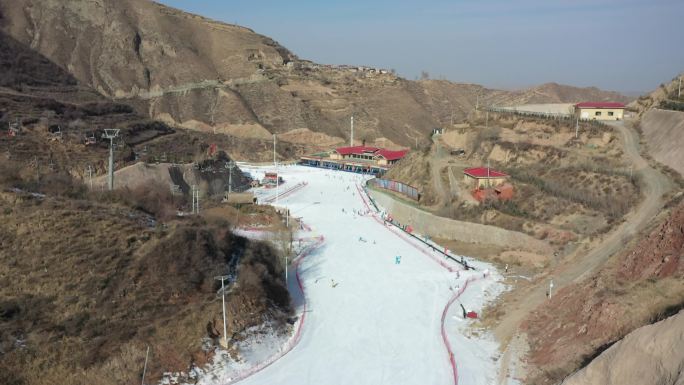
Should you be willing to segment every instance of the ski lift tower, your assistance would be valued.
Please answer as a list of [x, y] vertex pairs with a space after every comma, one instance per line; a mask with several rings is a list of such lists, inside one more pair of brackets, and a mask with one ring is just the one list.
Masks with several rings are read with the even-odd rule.
[[108, 186], [109, 190], [113, 190], [114, 182], [114, 154], [113, 150], [114, 144], [114, 139], [118, 136], [120, 129], [104, 129], [104, 137], [110, 140], [109, 168], [108, 169]]

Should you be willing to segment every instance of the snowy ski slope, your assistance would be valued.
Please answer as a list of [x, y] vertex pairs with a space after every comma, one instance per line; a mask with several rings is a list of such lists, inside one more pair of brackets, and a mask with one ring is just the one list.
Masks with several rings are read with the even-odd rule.
[[[313, 234], [324, 236], [326, 243], [301, 260], [298, 269], [305, 292], [307, 311], [299, 340], [292, 350], [271, 364], [239, 382], [243, 384], [290, 384], [295, 385], [318, 384], [493, 384], [497, 377], [498, 346], [486, 332], [471, 337], [468, 326], [471, 321], [463, 319], [459, 300], [469, 310], [480, 311], [486, 301], [495, 297], [503, 288], [500, 275], [490, 265], [467, 259], [478, 270], [465, 272], [460, 265], [445, 259], [419, 242], [401, 235], [399, 230], [384, 225], [378, 215], [366, 214], [367, 206], [359, 189], [365, 177], [356, 174], [297, 166], [286, 166], [279, 171], [286, 183], [278, 189], [283, 192], [303, 181], [306, 185], [276, 200], [274, 190], [257, 189], [259, 201], [272, 200], [279, 206], [289, 208], [292, 216], [299, 217], [312, 228]], [[241, 165], [242, 169], [260, 178], [269, 168]], [[453, 299], [468, 279], [472, 280], [459, 298]], [[451, 347], [455, 368], [451, 362], [446, 343]], [[290, 270], [290, 289], [295, 273]]]

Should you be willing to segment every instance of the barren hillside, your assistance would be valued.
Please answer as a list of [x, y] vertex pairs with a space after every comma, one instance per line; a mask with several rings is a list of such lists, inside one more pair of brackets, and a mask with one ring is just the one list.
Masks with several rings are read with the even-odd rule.
[[[450, 218], [494, 225], [522, 232], [547, 241], [561, 249], [568, 243], [603, 234], [618, 223], [640, 197], [638, 182], [630, 174], [615, 133], [608, 126], [586, 122], [581, 123], [578, 138], [574, 134], [574, 122], [494, 113], [486, 115], [482, 112], [471, 115], [471, 123], [463, 124], [440, 135], [435, 135], [429, 151], [414, 151], [409, 158], [402, 160], [386, 174], [386, 178], [397, 180], [418, 187], [421, 193], [420, 206], [438, 215]], [[491, 201], [478, 205], [471, 195], [473, 188], [463, 181], [464, 168], [488, 165], [511, 175], [509, 181], [515, 190], [512, 199], [507, 201]], [[466, 151], [464, 155], [457, 155], [460, 150]]]
[[595, 87], [577, 87], [552, 83], [546, 83], [541, 85], [520, 91], [514, 92], [507, 102], [500, 104], [504, 105], [534, 104], [547, 103], [574, 103], [584, 101], [608, 101], [621, 102], [625, 103], [629, 102], [633, 99], [616, 92], [601, 90]]
[[684, 304], [684, 261], [682, 257], [684, 249], [684, 204], [680, 203], [661, 224], [627, 250], [612, 258], [605, 269], [582, 282], [563, 288], [549, 301], [528, 317], [525, 328], [528, 334], [531, 348], [530, 361], [539, 371], [531, 374], [537, 384], [555, 383], [579, 367], [584, 365], [610, 345], [636, 328], [677, 312]]
[[[56, 191], [60, 179], [46, 180], [44, 195], [4, 189], [26, 182], [0, 180], [0, 208], [3, 214], [0, 230], [0, 370], [3, 374], [3, 383], [33, 385], [56, 383], [83, 384], [117, 384], [138, 382], [147, 344], [151, 346], [150, 380], [157, 380], [164, 371], [185, 369], [190, 362], [201, 364], [211, 358], [210, 349], [201, 347], [203, 339], [212, 337], [210, 325], [220, 319], [220, 302], [216, 300], [217, 283], [213, 276], [226, 273], [231, 265], [237, 267], [239, 288], [230, 295], [227, 306], [230, 315], [229, 338], [237, 337], [249, 327], [259, 325], [267, 319], [280, 320], [285, 329], [290, 304], [276, 252], [269, 246], [234, 236], [224, 228], [200, 219], [166, 223], [134, 206], [153, 212], [157, 201], [167, 199], [156, 190], [126, 194], [88, 195], [76, 185], [62, 191]], [[3, 179], [7, 178], [8, 168], [3, 168]]]
[[[260, 324], [270, 317], [281, 320], [289, 313], [289, 302], [276, 252], [265, 244], [249, 242], [226, 231], [226, 221], [176, 220], [176, 210], [187, 205], [184, 196], [171, 194], [167, 181], [175, 172], [168, 168], [161, 184], [149, 183], [109, 193], [90, 193], [81, 178], [91, 165], [95, 176], [105, 172], [107, 144], [101, 137], [103, 127], [122, 129], [115, 154], [117, 168], [136, 161], [136, 157], [153, 160], [168, 152], [168, 160], [201, 160], [212, 135], [171, 128], [137, 113], [127, 104], [109, 100], [78, 81], [57, 65], [4, 33], [0, 33], [0, 213], [0, 370], [4, 383], [18, 384], [81, 383], [116, 384], [137, 382], [147, 343], [151, 345], [150, 379], [158, 379], [163, 371], [186, 369], [189, 362], [202, 363], [211, 357], [202, 348], [202, 338], [213, 337], [206, 324], [218, 318], [213, 275], [225, 273], [229, 265], [241, 270], [241, 289], [232, 294], [228, 309], [234, 313], [229, 331], [236, 336], [249, 327]], [[216, 179], [222, 189], [225, 185], [225, 156], [200, 162], [196, 174], [210, 193]], [[183, 172], [177, 170], [174, 181], [187, 193]], [[7, 135], [8, 123], [18, 123], [20, 129], [16, 136]], [[243, 152], [254, 151], [253, 141], [239, 143]], [[95, 144], [84, 145], [84, 136], [95, 135]], [[232, 177], [234, 184], [245, 184], [240, 175]], [[229, 143], [232, 137], [223, 134], [222, 139]], [[210, 200], [205, 198], [205, 208], [210, 208]]]
[[684, 351], [684, 311], [680, 311], [678, 314], [652, 325], [645, 326], [635, 330], [623, 339], [612, 346], [593, 361], [585, 368], [563, 381], [562, 385], [587, 385], [596, 384], [613, 385], [634, 383], [636, 379], [644, 380], [648, 379], [649, 383], [663, 385], [684, 383], [684, 356], [678, 353]]
[[[517, 92], [490, 90], [480, 86], [439, 81], [408, 81], [397, 77], [388, 71], [358, 66], [323, 65], [301, 60], [271, 39], [242, 27], [220, 23], [144, 0], [111, 1], [1, 0], [0, 4], [1, 26], [4, 31], [43, 54], [73, 75], [76, 79], [109, 97], [128, 101], [140, 112], [173, 125], [204, 131], [230, 134], [241, 138], [264, 139], [275, 133], [310, 131], [327, 135], [333, 143], [338, 139], [348, 140], [349, 116], [355, 115], [357, 139], [369, 141], [385, 138], [401, 146], [427, 144], [427, 137], [432, 128], [464, 120], [480, 98], [481, 104], [516, 104], [536, 102], [570, 102], [582, 100], [623, 99], [618, 95], [591, 88], [583, 89], [552, 84]], [[312, 136], [306, 143], [309, 150], [320, 146]]]

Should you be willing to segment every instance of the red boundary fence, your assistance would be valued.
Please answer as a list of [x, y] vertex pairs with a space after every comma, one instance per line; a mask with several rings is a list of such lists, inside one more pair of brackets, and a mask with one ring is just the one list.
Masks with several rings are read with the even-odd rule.
[[[292, 262], [296, 267], [296, 277], [298, 286], [304, 299], [304, 307], [294, 336], [288, 343], [285, 349], [262, 363], [242, 373], [236, 377], [225, 383], [226, 385], [238, 382], [263, 370], [288, 353], [297, 345], [300, 340], [307, 313], [307, 305], [304, 288], [300, 277], [299, 268], [300, 263], [305, 257], [324, 243], [324, 237], [320, 236], [316, 242], [300, 253], [300, 255]], [[470, 283], [486, 277], [486, 272], [480, 279], [480, 275], [472, 276], [466, 280], [463, 286], [449, 299], [442, 312], [440, 325], [442, 338], [449, 357], [449, 362], [452, 369], [453, 379], [454, 385], [458, 385], [458, 369], [453, 349], [449, 340], [445, 325], [447, 315], [451, 306], [463, 293]], [[453, 267], [448, 264], [443, 260], [437, 258], [412, 242], [409, 238], [400, 233], [396, 232], [390, 225], [384, 227], [398, 236], [449, 271], [455, 271]], [[373, 218], [379, 223], [384, 224], [373, 211], [364, 197], [364, 191], [357, 185], [357, 189], [364, 204], [371, 213]], [[286, 192], [289, 193], [305, 186], [297, 185]]]
[[312, 252], [321, 246], [325, 240], [324, 236], [320, 236], [314, 243], [301, 252], [297, 258], [293, 260], [296, 270], [296, 280], [304, 300], [304, 304], [295, 334], [288, 342], [283, 350], [251, 368], [239, 374], [235, 377], [224, 383], [226, 385], [233, 384], [243, 380], [265, 369], [294, 349], [301, 339], [301, 335], [305, 322], [307, 311], [307, 304], [305, 294], [304, 286], [301, 280], [299, 266], [302, 260]]
[[[449, 357], [449, 362], [452, 369], [453, 381], [454, 385], [458, 385], [458, 368], [453, 351], [453, 349], [449, 341], [445, 325], [446, 317], [452, 304], [462, 295], [470, 283], [484, 278], [487, 274], [481, 276], [478, 274], [467, 279], [464, 284], [449, 300], [445, 306], [442, 313], [440, 325], [442, 338]], [[444, 261], [445, 260], [438, 259], [433, 255], [411, 242], [409, 238], [400, 233], [396, 232], [391, 226], [385, 226], [388, 229], [432, 259], [439, 263], [444, 268], [451, 272], [455, 269]], [[357, 189], [362, 200], [367, 209], [372, 213], [373, 211], [364, 197], [365, 193], [361, 187], [357, 185]], [[380, 223], [384, 224], [374, 213], [373, 218]]]

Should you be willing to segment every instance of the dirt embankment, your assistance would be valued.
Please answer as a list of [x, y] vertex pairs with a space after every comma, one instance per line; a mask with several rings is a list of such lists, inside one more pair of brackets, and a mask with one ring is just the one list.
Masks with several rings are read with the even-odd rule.
[[679, 310], [684, 304], [684, 211], [684, 203], [680, 203], [663, 223], [653, 230], [628, 251], [620, 254], [608, 262], [607, 267], [583, 282], [566, 286], [530, 315], [525, 322], [523, 328], [528, 334], [530, 346], [530, 363], [539, 370], [531, 373], [530, 378], [534, 384], [550, 384], [558, 381], [589, 361], [609, 345], [625, 336], [628, 332]]
[[684, 132], [684, 112], [653, 109], [644, 114], [639, 124], [646, 147], [647, 152], [657, 161], [677, 171], [680, 175], [684, 176], [684, 136], [680, 133]]

